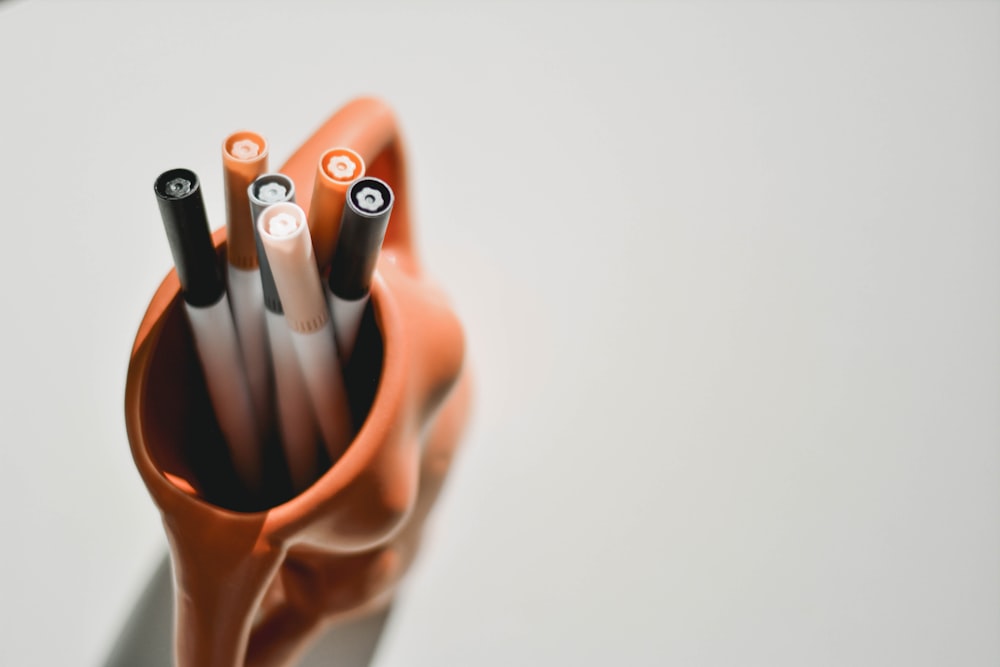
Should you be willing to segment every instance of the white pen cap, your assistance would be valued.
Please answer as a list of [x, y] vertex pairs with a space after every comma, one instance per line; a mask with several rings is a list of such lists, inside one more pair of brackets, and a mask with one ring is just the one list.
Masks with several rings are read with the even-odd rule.
[[315, 259], [305, 212], [297, 205], [288, 201], [268, 206], [259, 216], [258, 229], [289, 326], [294, 332], [309, 333], [322, 328], [329, 318], [327, 304]]

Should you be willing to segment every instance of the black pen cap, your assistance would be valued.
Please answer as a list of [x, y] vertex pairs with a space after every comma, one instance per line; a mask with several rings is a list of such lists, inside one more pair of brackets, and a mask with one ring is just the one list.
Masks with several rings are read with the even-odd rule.
[[380, 179], [365, 177], [353, 183], [349, 188], [341, 220], [340, 228], [329, 277], [329, 286], [334, 295], [344, 300], [355, 300], [368, 296], [375, 267], [390, 217], [394, 196], [391, 188]]
[[154, 190], [179, 279], [184, 300], [191, 306], [204, 307], [217, 303], [224, 293], [225, 283], [213, 243], [197, 175], [188, 169], [172, 169], [161, 174], [154, 183]]
[[265, 307], [271, 313], [282, 314], [283, 310], [271, 268], [264, 249], [257, 224], [262, 211], [272, 204], [286, 202], [295, 202], [295, 192], [294, 183], [290, 177], [279, 173], [269, 173], [260, 176], [254, 180], [248, 188], [248, 195], [255, 239]]

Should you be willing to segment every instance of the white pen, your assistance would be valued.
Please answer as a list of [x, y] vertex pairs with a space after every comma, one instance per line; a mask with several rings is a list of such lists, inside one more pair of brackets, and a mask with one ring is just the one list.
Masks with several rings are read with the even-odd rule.
[[328, 296], [336, 333], [337, 345], [342, 364], [346, 366], [351, 358], [363, 314], [368, 301], [373, 275], [393, 205], [393, 193], [390, 187], [380, 179], [366, 177], [354, 182], [348, 190], [327, 285]]
[[197, 176], [188, 169], [173, 169], [161, 174], [154, 183], [154, 189], [180, 282], [182, 296], [213, 409], [238, 475], [248, 489], [253, 492], [259, 491], [261, 483], [261, 439], [255, 423], [252, 402], [240, 354], [240, 349], [215, 249], [213, 245]]
[[258, 221], [258, 230], [280, 296], [298, 360], [303, 373], [323, 440], [332, 461], [336, 462], [346, 449], [353, 436], [353, 427], [335, 342], [334, 333], [315, 258], [306, 217], [302, 209], [294, 203], [278, 203], [265, 208]]
[[319, 435], [307, 386], [295, 352], [291, 332], [285, 320], [283, 307], [257, 227], [261, 212], [268, 206], [275, 203], [295, 201], [294, 182], [284, 174], [274, 173], [260, 176], [248, 187], [248, 196], [254, 225], [273, 375], [278, 427], [294, 490], [300, 493], [317, 479], [317, 458]]

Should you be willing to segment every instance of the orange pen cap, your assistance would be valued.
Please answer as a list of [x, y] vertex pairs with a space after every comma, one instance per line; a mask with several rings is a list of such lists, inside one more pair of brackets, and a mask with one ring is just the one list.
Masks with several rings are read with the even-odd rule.
[[321, 271], [329, 264], [332, 258], [337, 237], [347, 191], [351, 184], [365, 175], [365, 164], [363, 158], [354, 150], [344, 147], [336, 147], [324, 151], [318, 160], [315, 182], [308, 214], [308, 223], [317, 263]]
[[226, 224], [228, 241], [227, 248], [227, 260], [232, 266], [242, 269], [255, 269], [258, 265], [253, 224], [247, 190], [250, 184], [259, 176], [268, 171], [268, 144], [260, 134], [248, 131], [238, 131], [228, 136], [223, 143], [222, 149], [227, 217]]

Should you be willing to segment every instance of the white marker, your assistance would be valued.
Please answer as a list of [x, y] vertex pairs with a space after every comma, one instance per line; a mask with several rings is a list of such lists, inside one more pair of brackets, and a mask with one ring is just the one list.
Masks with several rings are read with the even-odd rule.
[[160, 175], [154, 183], [154, 189], [180, 282], [182, 295], [212, 406], [238, 475], [248, 489], [255, 493], [260, 489], [262, 468], [261, 463], [261, 439], [255, 423], [252, 402], [240, 354], [240, 349], [215, 249], [213, 245], [197, 176], [187, 169], [173, 169]]
[[294, 490], [300, 493], [317, 479], [317, 448], [319, 444], [319, 434], [304, 376], [299, 366], [290, 330], [285, 320], [282, 305], [268, 260], [256, 227], [261, 213], [269, 205], [282, 202], [294, 202], [294, 184], [289, 177], [278, 173], [261, 175], [247, 189], [254, 224], [270, 351], [275, 388], [279, 432]]
[[258, 221], [258, 230], [279, 293], [297, 357], [304, 376], [321, 434], [332, 461], [336, 462], [346, 449], [353, 436], [353, 427], [330, 318], [315, 258], [306, 218], [302, 209], [293, 203], [278, 203], [265, 208]]

